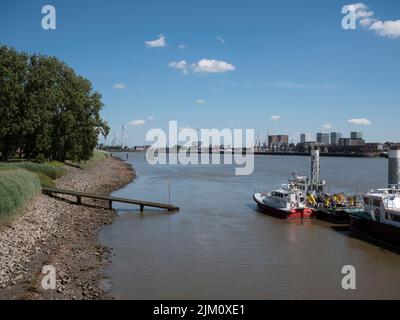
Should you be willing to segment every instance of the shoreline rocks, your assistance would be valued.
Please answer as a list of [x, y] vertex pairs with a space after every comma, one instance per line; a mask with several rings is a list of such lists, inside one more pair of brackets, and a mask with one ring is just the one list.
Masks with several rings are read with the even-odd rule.
[[[110, 224], [116, 216], [115, 211], [106, 209], [108, 204], [104, 202], [85, 199], [80, 207], [74, 203], [76, 198], [67, 196], [59, 197], [51, 197], [40, 194], [30, 206], [8, 226], [0, 229], [0, 299], [103, 299], [107, 297], [100, 287], [101, 277], [100, 273], [109, 262], [110, 249], [102, 246], [99, 242], [97, 235], [100, 227], [106, 224]], [[66, 166], [68, 174], [56, 182], [59, 188], [103, 194], [108, 194], [130, 183], [134, 179], [135, 174], [131, 166], [116, 158], [108, 158], [91, 164], [84, 169]], [[43, 276], [41, 268], [46, 265], [54, 266], [56, 273], [56, 290], [43, 290], [41, 284]]]

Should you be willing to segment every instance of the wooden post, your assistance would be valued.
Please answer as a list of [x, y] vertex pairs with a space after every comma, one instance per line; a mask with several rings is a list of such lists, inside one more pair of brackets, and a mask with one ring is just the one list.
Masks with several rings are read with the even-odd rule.
[[80, 205], [82, 204], [81, 199], [81, 197], [79, 196], [77, 196], [77, 204]]
[[113, 209], [112, 204], [112, 200], [110, 200], [109, 203], [109, 209], [112, 210]]
[[140, 205], [140, 212], [143, 212], [144, 210], [144, 205]]

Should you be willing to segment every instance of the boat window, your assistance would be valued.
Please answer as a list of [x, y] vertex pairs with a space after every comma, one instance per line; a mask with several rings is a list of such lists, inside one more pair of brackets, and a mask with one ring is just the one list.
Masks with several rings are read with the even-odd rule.
[[379, 199], [373, 199], [373, 206], [376, 207], [380, 207], [381, 205], [381, 200]]
[[365, 205], [369, 205], [369, 198], [368, 197], [364, 197], [364, 203]]
[[304, 202], [305, 198], [304, 197], [300, 197], [300, 202]]
[[391, 216], [392, 219], [390, 219], [396, 222], [400, 222], [400, 216], [392, 213]]

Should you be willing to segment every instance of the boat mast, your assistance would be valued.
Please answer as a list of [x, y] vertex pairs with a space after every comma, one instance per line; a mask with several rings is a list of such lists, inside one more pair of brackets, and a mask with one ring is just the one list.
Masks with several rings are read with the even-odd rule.
[[311, 184], [315, 185], [319, 185], [320, 183], [320, 153], [319, 149], [315, 148], [316, 149], [312, 148], [311, 153]]

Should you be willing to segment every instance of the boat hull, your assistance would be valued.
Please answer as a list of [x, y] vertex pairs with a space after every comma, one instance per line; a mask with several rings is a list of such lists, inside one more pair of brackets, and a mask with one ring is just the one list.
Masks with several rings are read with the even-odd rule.
[[322, 220], [327, 221], [332, 223], [345, 224], [349, 224], [350, 222], [350, 217], [349, 212], [345, 209], [339, 208], [335, 209], [319, 208], [317, 211], [316, 218]]
[[350, 226], [352, 230], [369, 236], [382, 241], [398, 246], [400, 246], [400, 228], [389, 225], [364, 218], [362, 218], [355, 216], [351, 216], [351, 222]]
[[261, 201], [254, 196], [253, 197], [254, 201], [256, 202], [260, 210], [261, 210], [265, 213], [276, 217], [282, 219], [311, 219], [315, 217], [315, 212], [314, 210], [309, 208], [285, 210], [266, 205], [266, 204]]

